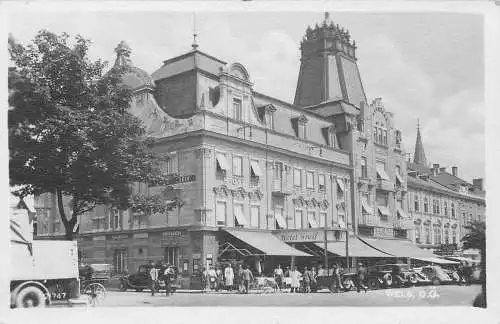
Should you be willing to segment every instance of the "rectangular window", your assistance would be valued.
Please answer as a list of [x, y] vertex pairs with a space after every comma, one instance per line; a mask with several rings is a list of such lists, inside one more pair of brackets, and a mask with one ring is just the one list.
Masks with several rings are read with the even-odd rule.
[[417, 225], [415, 228], [415, 239], [416, 243], [420, 243], [420, 226]]
[[114, 251], [113, 264], [115, 273], [123, 273], [127, 271], [127, 251], [123, 249], [119, 249]]
[[296, 210], [295, 213], [295, 228], [297, 229], [301, 229], [302, 227], [302, 222], [303, 212], [300, 210]]
[[273, 173], [273, 178], [276, 179], [281, 179], [282, 173], [282, 164], [280, 163], [276, 163], [274, 164]]
[[428, 213], [429, 211], [429, 204], [427, 196], [425, 199], [424, 197], [424, 213]]
[[235, 176], [239, 176], [239, 177], [243, 176], [243, 168], [242, 157], [238, 156], [234, 156], [233, 159], [233, 175]]
[[268, 112], [267, 114], [268, 118], [268, 128], [272, 130], [274, 129], [274, 114], [272, 112]]
[[286, 227], [286, 223], [284, 223], [283, 212], [284, 209], [283, 206], [279, 205], [275, 205], [274, 207], [275, 221], [276, 224], [275, 225], [277, 229], [285, 229]]
[[361, 160], [361, 177], [366, 178], [367, 178], [367, 159], [366, 157], [362, 157]]
[[176, 266], [178, 269], [179, 263], [179, 248], [177, 247], [165, 247], [164, 252], [164, 261], [169, 264], [172, 265]]
[[387, 130], [383, 130], [383, 144], [388, 145], [388, 141]]
[[377, 190], [376, 193], [376, 202], [378, 206], [387, 206], [388, 204], [388, 193], [384, 191], [380, 190]]
[[242, 121], [243, 120], [242, 103], [240, 99], [233, 98], [233, 102], [234, 118], [235, 119], [238, 121]]
[[414, 197], [414, 208], [415, 212], [418, 212], [419, 210], [419, 197], [420, 196], [416, 195]]
[[323, 212], [323, 211], [319, 213], [319, 223], [320, 227], [325, 227], [327, 216], [327, 212]]
[[299, 133], [299, 137], [303, 139], [306, 139], [307, 138], [306, 133], [306, 125], [303, 123], [299, 123], [298, 125]]
[[426, 244], [430, 244], [431, 242], [430, 225], [425, 225], [424, 230], [425, 228], [425, 240]]
[[242, 219], [240, 219], [240, 217], [243, 218], [245, 214], [244, 213], [244, 208], [243, 204], [239, 203], [234, 203], [233, 207], [234, 209], [234, 221], [236, 226], [242, 227], [244, 226], [246, 222]]
[[251, 208], [251, 213], [250, 217], [251, 217], [250, 221], [250, 225], [253, 227], [259, 227], [260, 211], [260, 206], [258, 205], [252, 205]]
[[299, 187], [303, 186], [302, 185], [302, 170], [300, 169], [294, 168], [294, 177], [293, 175], [294, 186]]
[[226, 223], [226, 213], [227, 215], [226, 207], [226, 203], [224, 202], [217, 202], [216, 207], [216, 217], [217, 225], [225, 225]]
[[311, 171], [307, 171], [306, 176], [306, 187], [309, 189], [314, 189], [314, 173]]
[[326, 190], [325, 181], [325, 175], [321, 174], [318, 177], [319, 190], [322, 191]]
[[455, 208], [454, 203], [451, 203], [451, 215], [454, 219], [455, 217]]
[[306, 227], [311, 228], [315, 228], [319, 226], [319, 223], [316, 218], [316, 213], [313, 211], [308, 211], [307, 213], [308, 221], [307, 219], [308, 226]]

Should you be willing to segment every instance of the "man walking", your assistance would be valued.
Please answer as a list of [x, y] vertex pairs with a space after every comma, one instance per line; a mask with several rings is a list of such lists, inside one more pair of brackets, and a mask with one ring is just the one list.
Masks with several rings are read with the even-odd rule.
[[291, 282], [291, 292], [298, 292], [300, 285], [300, 279], [301, 275], [299, 271], [297, 270], [295, 266], [294, 266], [290, 272]]
[[151, 262], [150, 276], [151, 292], [151, 296], [154, 296], [155, 292], [155, 289], [158, 281], [159, 271], [156, 267], [154, 263], [155, 262]]
[[254, 278], [252, 273], [248, 268], [246, 265], [242, 273], [243, 283], [245, 294], [248, 294], [249, 290], [250, 279], [251, 280], [255, 279]]
[[309, 271], [307, 265], [304, 269], [304, 287], [305, 293], [310, 293], [311, 291], [311, 272]]
[[367, 288], [364, 284], [364, 283], [366, 276], [366, 269], [361, 262], [360, 264], [359, 262], [358, 267], [357, 276], [355, 282], [358, 294], [359, 293], [361, 288], [362, 289], [366, 292], [365, 293], [367, 292]]
[[280, 264], [278, 264], [276, 269], [274, 271], [274, 277], [277, 287], [281, 293], [283, 278], [283, 271], [280, 266]]
[[165, 278], [166, 296], [170, 296], [171, 294], [172, 283], [175, 279], [175, 275], [173, 267], [170, 265], [168, 265], [164, 273]]

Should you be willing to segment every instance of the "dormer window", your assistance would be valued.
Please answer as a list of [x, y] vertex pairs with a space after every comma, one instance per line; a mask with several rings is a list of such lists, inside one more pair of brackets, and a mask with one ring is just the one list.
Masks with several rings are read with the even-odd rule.
[[337, 147], [337, 139], [334, 125], [331, 126], [327, 127], [326, 127], [322, 129], [323, 135], [329, 147], [333, 148]]
[[296, 133], [296, 136], [300, 138], [305, 139], [307, 138], [306, 128], [306, 124], [308, 120], [305, 116], [306, 115], [302, 115], [299, 117], [294, 118], [290, 121], [292, 121], [292, 125]]

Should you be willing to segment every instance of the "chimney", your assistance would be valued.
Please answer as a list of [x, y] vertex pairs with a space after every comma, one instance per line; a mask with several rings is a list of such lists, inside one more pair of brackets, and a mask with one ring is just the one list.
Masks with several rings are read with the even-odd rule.
[[452, 169], [452, 175], [456, 177], [458, 177], [458, 168], [457, 166], [453, 166]]
[[476, 189], [483, 191], [484, 181], [484, 179], [483, 178], [479, 178], [477, 179], [473, 179], [473, 187]]
[[446, 172], [446, 167], [440, 167], [439, 169], [439, 173], [443, 173]]

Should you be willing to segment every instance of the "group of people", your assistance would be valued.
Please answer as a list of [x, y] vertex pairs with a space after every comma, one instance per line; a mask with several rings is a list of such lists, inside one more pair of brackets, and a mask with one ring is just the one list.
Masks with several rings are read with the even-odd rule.
[[237, 266], [229, 264], [225, 264], [223, 265], [211, 266], [202, 270], [202, 285], [203, 291], [213, 290], [218, 291], [223, 289], [229, 291], [235, 291], [248, 294], [250, 286], [250, 283], [254, 278], [253, 274], [247, 265], [240, 264]]
[[151, 295], [154, 296], [157, 287], [160, 282], [164, 283], [166, 294], [167, 297], [173, 294], [172, 288], [172, 284], [176, 278], [176, 271], [173, 265], [166, 264], [161, 267], [157, 267], [154, 262], [151, 262], [151, 267], [149, 272], [151, 288]]

